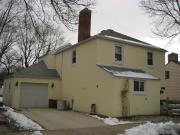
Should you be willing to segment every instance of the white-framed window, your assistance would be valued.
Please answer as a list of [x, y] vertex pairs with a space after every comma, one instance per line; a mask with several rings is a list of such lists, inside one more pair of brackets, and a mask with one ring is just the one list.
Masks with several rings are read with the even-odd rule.
[[115, 61], [120, 62], [122, 62], [122, 47], [120, 46], [115, 46]]
[[73, 49], [72, 52], [72, 64], [75, 64], [76, 62], [76, 49]]
[[147, 53], [147, 64], [151, 66], [153, 65], [153, 53], [149, 51]]
[[134, 92], [139, 93], [144, 93], [145, 89], [145, 82], [141, 80], [134, 80]]

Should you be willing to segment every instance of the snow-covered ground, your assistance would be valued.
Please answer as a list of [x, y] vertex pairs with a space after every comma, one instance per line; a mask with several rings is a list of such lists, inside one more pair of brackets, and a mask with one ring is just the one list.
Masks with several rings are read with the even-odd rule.
[[33, 131], [37, 131], [44, 130], [40, 125], [34, 122], [30, 119], [25, 116], [25, 115], [15, 112], [12, 108], [5, 106], [2, 107], [6, 110], [8, 110], [4, 112], [4, 114], [10, 121], [14, 122], [14, 125], [18, 128], [24, 130]]
[[140, 125], [136, 127], [129, 129], [126, 130], [124, 134], [118, 134], [121, 135], [178, 135], [177, 131], [180, 131], [180, 124], [176, 124], [170, 121], [171, 122], [161, 123], [155, 123], [147, 122], [146, 124]]
[[138, 122], [127, 121], [119, 120], [116, 118], [110, 118], [112, 117], [104, 118], [100, 117], [96, 115], [91, 115], [91, 117], [95, 118], [102, 121], [106, 124], [109, 125], [113, 125], [111, 126], [116, 125], [125, 124], [132, 123], [136, 123]]
[[33, 131], [35, 132], [31, 135], [44, 135], [39, 131]]
[[0, 102], [4, 101], [3, 100], [3, 97], [0, 97]]

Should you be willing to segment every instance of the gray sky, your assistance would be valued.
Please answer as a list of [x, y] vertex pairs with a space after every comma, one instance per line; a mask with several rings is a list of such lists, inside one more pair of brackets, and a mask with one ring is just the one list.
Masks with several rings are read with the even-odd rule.
[[[169, 51], [170, 52], [175, 52], [180, 54], [180, 49], [179, 40], [174, 41], [169, 43], [167, 40], [163, 40], [158, 38], [153, 35], [151, 31], [152, 27], [152, 19], [148, 17], [148, 15], [144, 13], [144, 12], [139, 6], [139, 4], [140, 0], [98, 0], [95, 8], [92, 13], [91, 34], [92, 35], [94, 35], [105, 29], [112, 29], [118, 32], [147, 42], [165, 49]], [[77, 41], [77, 32], [68, 32], [67, 35], [68, 38], [71, 43], [76, 43]]]

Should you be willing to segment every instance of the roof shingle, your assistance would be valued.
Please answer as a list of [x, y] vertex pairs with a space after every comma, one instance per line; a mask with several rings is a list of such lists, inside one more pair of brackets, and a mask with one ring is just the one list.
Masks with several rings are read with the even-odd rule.
[[57, 69], [48, 69], [46, 65], [43, 61], [38, 62], [37, 64], [33, 64], [33, 65], [20, 71], [13, 74], [13, 76], [18, 77], [30, 77], [35, 78], [33, 77], [38, 78], [60, 78], [60, 77], [57, 71], [55, 70]]

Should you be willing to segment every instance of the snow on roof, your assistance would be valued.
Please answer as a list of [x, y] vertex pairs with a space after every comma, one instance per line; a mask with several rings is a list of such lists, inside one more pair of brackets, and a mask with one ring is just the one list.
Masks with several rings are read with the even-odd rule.
[[137, 44], [141, 46], [149, 47], [158, 49], [162, 49], [156, 46], [151, 45], [147, 43], [148, 44], [139, 42], [129, 40], [116, 37], [110, 36], [103, 36], [105, 37], [118, 40], [121, 41], [127, 42], [130, 43]]
[[144, 73], [140, 73], [129, 71], [123, 72], [109, 71], [112, 72], [114, 76], [121, 77], [135, 78], [148, 79], [158, 79], [158, 78], [153, 76], [149, 74]]
[[57, 54], [73, 46], [73, 45], [69, 43], [67, 44], [66, 44], [62, 46], [61, 46], [54, 51], [53, 54]]
[[105, 38], [117, 40], [121, 42], [132, 43], [130, 44], [138, 45], [144, 47], [157, 49], [163, 51], [167, 51], [161, 48], [145, 42], [138, 39], [136, 39], [132, 37], [122, 34], [110, 29], [108, 29], [106, 30], [101, 31], [98, 35]]
[[119, 77], [134, 78], [145, 79], [156, 80], [160, 79], [156, 77], [144, 72], [144, 71], [137, 69], [133, 69], [121, 67], [113, 66], [101, 65], [97, 65], [106, 71], [110, 73], [114, 76]]

